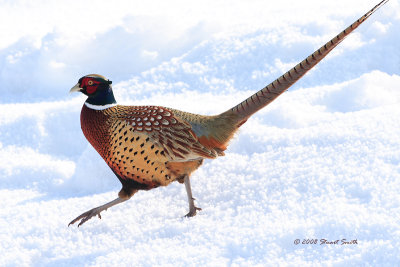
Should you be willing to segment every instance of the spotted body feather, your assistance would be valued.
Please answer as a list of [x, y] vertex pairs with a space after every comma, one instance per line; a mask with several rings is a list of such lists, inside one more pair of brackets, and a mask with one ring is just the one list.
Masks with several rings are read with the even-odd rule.
[[[207, 132], [207, 127], [203, 129], [199, 126], [203, 120], [210, 120], [211, 116], [194, 116], [193, 120], [188, 119], [192, 114], [162, 107], [152, 106], [122, 106], [118, 105], [102, 110], [95, 110], [84, 105], [81, 112], [81, 124], [84, 135], [111, 168], [124, 183], [131, 179], [137, 183], [129, 185], [141, 189], [150, 189], [161, 185], [165, 186], [187, 174], [191, 173], [200, 166], [203, 158], [213, 158], [223, 154], [221, 147], [217, 142], [212, 143], [213, 137], [199, 136], [200, 132]], [[193, 127], [191, 123], [198, 126]], [[197, 131], [192, 129], [197, 127]]]

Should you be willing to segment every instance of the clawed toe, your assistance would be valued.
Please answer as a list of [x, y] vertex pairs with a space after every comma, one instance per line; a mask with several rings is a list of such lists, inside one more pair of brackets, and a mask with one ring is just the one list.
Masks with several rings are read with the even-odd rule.
[[96, 208], [93, 209], [88, 211], [82, 214], [70, 222], [68, 225], [69, 226], [80, 220], [81, 220], [79, 224], [78, 223], [78, 227], [80, 226], [87, 221], [93, 217], [97, 215], [99, 218], [100, 220], [101, 218], [100, 212], [103, 210]]
[[197, 210], [199, 211], [203, 210], [201, 208], [195, 207], [194, 208], [190, 210], [188, 214], [185, 215], [185, 217], [192, 217], [196, 215], [197, 214]]

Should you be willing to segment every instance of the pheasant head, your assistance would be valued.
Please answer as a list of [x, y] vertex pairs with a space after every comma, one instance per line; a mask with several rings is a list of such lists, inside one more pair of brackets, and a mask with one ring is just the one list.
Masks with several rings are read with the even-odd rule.
[[108, 80], [103, 76], [96, 74], [90, 74], [80, 78], [78, 82], [69, 92], [81, 92], [88, 96], [86, 103], [97, 106], [103, 106], [112, 104], [116, 104], [111, 85], [112, 81]]

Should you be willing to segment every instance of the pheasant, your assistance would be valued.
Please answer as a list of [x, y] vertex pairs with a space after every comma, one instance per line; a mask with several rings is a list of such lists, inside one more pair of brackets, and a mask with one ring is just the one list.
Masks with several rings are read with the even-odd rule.
[[161, 186], [166, 186], [175, 181], [185, 184], [189, 205], [189, 213], [185, 216], [194, 216], [200, 208], [195, 206], [190, 183], [190, 175], [203, 164], [203, 159], [212, 159], [222, 156], [234, 134], [253, 114], [270, 103], [286, 90], [318, 63], [347, 36], [360, 25], [373, 13], [389, 0], [384, 0], [324, 45], [294, 67], [274, 81], [242, 102], [227, 111], [215, 116], [206, 116], [194, 114], [170, 108], [155, 106], [127, 106], [117, 105], [113, 92], [110, 80], [98, 74], [92, 74], [82, 77], [69, 92], [81, 92], [86, 95], [87, 99], [82, 108], [80, 117], [82, 131], [89, 142], [101, 156], [123, 185], [115, 200], [85, 212], [70, 222], [69, 226], [80, 220], [78, 227], [96, 215], [101, 219], [100, 212], [129, 199], [140, 190], [148, 190]]

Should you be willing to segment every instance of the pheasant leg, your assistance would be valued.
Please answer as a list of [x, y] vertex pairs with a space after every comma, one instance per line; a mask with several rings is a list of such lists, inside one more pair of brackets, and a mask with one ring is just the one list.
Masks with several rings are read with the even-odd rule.
[[201, 210], [201, 208], [196, 207], [194, 204], [194, 200], [195, 200], [192, 195], [191, 187], [190, 183], [190, 179], [188, 175], [186, 175], [184, 179], [184, 182], [187, 194], [189, 205], [189, 213], [184, 216], [187, 217], [192, 217], [196, 215], [196, 211], [199, 210]]
[[68, 226], [80, 220], [81, 220], [79, 224], [78, 223], [78, 227], [96, 215], [101, 219], [100, 211], [101, 212], [113, 206], [123, 202], [129, 199], [130, 198], [124, 199], [119, 197], [114, 200], [98, 207], [92, 209], [86, 212], [85, 212], [73, 220], [68, 224]]

